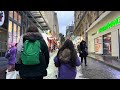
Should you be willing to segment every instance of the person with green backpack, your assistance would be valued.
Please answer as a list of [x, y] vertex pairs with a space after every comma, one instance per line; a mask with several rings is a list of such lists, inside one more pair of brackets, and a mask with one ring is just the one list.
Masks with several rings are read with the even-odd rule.
[[[17, 53], [18, 55], [16, 67], [17, 66], [19, 66], [19, 68], [17, 67], [17, 68], [19, 71], [20, 77], [23, 79], [43, 79], [44, 76], [47, 76], [47, 70], [46, 70], [48, 66], [49, 62], [49, 54], [48, 47], [45, 41], [42, 36], [39, 32], [37, 28], [32, 26], [28, 28], [26, 33], [23, 35], [22, 35], [20, 40], [17, 46]], [[18, 64], [20, 65], [17, 65]]]

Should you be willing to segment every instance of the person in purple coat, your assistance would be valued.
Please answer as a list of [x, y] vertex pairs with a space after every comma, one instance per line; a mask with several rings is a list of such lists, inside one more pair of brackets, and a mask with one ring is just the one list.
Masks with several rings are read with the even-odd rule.
[[68, 39], [67, 39], [64, 44], [59, 50], [57, 54], [54, 59], [55, 66], [58, 67], [58, 79], [75, 79], [77, 73], [76, 66], [80, 66], [81, 62], [80, 64], [80, 60], [78, 56], [77, 57], [77, 53], [75, 49], [72, 41]]
[[17, 50], [16, 46], [17, 44], [16, 43], [12, 43], [10, 49], [6, 52], [5, 56], [8, 60], [8, 67], [7, 68], [8, 72], [13, 71], [15, 70], [15, 66], [16, 58]]

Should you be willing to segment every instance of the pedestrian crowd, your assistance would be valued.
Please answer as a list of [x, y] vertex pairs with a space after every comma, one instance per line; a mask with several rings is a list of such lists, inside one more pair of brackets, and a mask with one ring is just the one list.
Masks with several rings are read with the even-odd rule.
[[[43, 37], [38, 30], [37, 27], [31, 26], [26, 30], [26, 33], [22, 35], [21, 35], [20, 39], [18, 43], [11, 43], [11, 45], [6, 52], [5, 57], [6, 58], [8, 59], [8, 66], [6, 72], [6, 77], [9, 77], [6, 79], [11, 79], [9, 74], [11, 73], [11, 76], [14, 71], [19, 72], [19, 79], [43, 79], [43, 77], [47, 76], [47, 69], [49, 65], [49, 61], [50, 57], [49, 53], [49, 49]], [[81, 65], [83, 62], [83, 58], [85, 62], [85, 66], [87, 66], [87, 62], [86, 58], [88, 54], [87, 50], [87, 46], [85, 41], [83, 39], [81, 42], [77, 47], [78, 48], [79, 56], [77, 55], [77, 51], [74, 46], [73, 42], [71, 40], [67, 39], [64, 43], [62, 47], [57, 50], [57, 54], [54, 58], [54, 64], [57, 69], [58, 67], [58, 74], [57, 79], [75, 79], [77, 72], [77, 71], [76, 67]], [[81, 57], [81, 61], [80, 59], [79, 57]], [[13, 79], [17, 79], [16, 77]]]

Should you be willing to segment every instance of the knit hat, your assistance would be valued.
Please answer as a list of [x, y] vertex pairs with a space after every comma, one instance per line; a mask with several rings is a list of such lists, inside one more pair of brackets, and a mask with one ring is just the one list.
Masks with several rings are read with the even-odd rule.
[[11, 43], [11, 46], [14, 47], [16, 43]]

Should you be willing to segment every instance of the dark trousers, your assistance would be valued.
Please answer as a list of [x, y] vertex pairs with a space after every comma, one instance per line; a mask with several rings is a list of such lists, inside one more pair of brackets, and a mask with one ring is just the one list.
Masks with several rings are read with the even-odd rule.
[[83, 58], [86, 66], [87, 62], [86, 57], [81, 57], [81, 63], [83, 63]]

